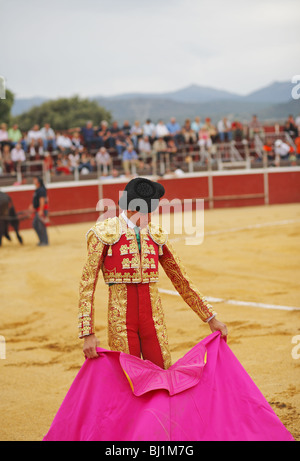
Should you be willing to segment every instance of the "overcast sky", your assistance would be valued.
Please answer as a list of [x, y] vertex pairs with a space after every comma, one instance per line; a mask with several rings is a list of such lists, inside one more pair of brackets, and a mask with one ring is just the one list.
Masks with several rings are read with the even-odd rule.
[[0, 0], [0, 73], [6, 80], [7, 87], [19, 97], [44, 96], [52, 98], [77, 94], [82, 96], [107, 95], [131, 92], [160, 92], [176, 90], [193, 83], [243, 94], [247, 94], [274, 81], [291, 80], [292, 76], [300, 74], [300, 0], [100, 0]]

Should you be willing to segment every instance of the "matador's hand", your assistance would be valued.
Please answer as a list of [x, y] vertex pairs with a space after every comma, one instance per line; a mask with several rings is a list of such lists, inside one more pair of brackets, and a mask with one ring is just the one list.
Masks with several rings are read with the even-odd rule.
[[208, 322], [211, 330], [214, 334], [215, 331], [220, 331], [222, 335], [222, 337], [226, 337], [228, 334], [227, 326], [221, 322], [216, 319], [216, 317], [213, 318], [213, 319]]
[[90, 335], [85, 337], [84, 340], [83, 350], [85, 357], [90, 359], [95, 358], [99, 357], [98, 356], [96, 349], [99, 345], [99, 341], [94, 334], [92, 334]]

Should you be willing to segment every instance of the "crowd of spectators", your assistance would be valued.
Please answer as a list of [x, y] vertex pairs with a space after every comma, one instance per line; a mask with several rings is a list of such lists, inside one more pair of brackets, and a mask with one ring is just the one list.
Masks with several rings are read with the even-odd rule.
[[173, 116], [166, 124], [162, 119], [155, 123], [148, 119], [142, 124], [136, 120], [132, 125], [126, 120], [121, 126], [115, 120], [110, 126], [105, 119], [101, 121], [99, 126], [94, 126], [93, 121], [88, 121], [84, 127], [72, 129], [64, 132], [56, 131], [47, 123], [42, 127], [36, 124], [26, 133], [22, 132], [17, 124], [9, 127], [4, 123], [0, 124], [0, 173], [13, 174], [27, 162], [31, 162], [35, 160], [43, 161], [46, 169], [55, 174], [72, 174], [76, 170], [83, 174], [95, 171], [100, 171], [101, 175], [107, 175], [115, 169], [114, 164], [116, 160], [126, 174], [130, 174], [133, 168], [141, 168], [150, 172], [154, 162], [160, 162], [162, 158], [175, 166], [177, 153], [183, 148], [204, 150], [213, 152], [215, 146], [219, 143], [239, 141], [246, 137], [251, 143], [257, 133], [264, 144], [264, 149], [270, 160], [280, 155], [281, 159], [293, 154], [295, 158], [300, 158], [300, 114], [295, 120], [293, 116], [288, 117], [284, 126], [284, 131], [290, 136], [296, 149], [292, 149], [291, 145], [267, 137], [262, 123], [254, 115], [246, 128], [238, 121], [232, 122], [225, 116], [214, 125], [209, 117], [202, 121], [198, 116], [192, 121], [188, 118], [181, 126]]

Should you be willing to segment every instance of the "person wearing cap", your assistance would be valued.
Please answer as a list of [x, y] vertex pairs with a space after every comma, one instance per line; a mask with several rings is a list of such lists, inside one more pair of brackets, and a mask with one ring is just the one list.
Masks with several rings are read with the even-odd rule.
[[87, 358], [96, 358], [98, 341], [95, 335], [94, 320], [94, 300], [95, 290], [100, 270], [109, 289], [108, 306], [108, 342], [111, 350], [127, 353], [150, 361], [164, 369], [170, 368], [171, 361], [164, 315], [158, 289], [159, 274], [158, 267], [160, 263], [175, 288], [186, 302], [203, 321], [208, 323], [212, 332], [220, 330], [223, 336], [227, 336], [227, 327], [217, 319], [212, 307], [189, 278], [186, 271], [168, 239], [168, 234], [158, 225], [151, 222], [151, 213], [158, 207], [160, 199], [165, 191], [162, 185], [144, 178], [135, 178], [127, 184], [119, 201], [122, 212], [119, 216], [97, 222], [87, 233], [88, 256], [84, 266], [80, 283], [79, 298], [79, 338], [84, 338], [83, 352]]

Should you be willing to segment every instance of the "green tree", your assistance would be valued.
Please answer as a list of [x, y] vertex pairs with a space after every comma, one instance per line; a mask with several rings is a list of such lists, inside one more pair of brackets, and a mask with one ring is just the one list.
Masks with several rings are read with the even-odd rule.
[[33, 107], [28, 111], [13, 118], [13, 122], [18, 124], [23, 131], [28, 131], [35, 124], [42, 126], [46, 123], [48, 123], [56, 130], [65, 130], [77, 127], [83, 127], [89, 119], [98, 126], [103, 119], [110, 123], [112, 118], [111, 113], [94, 101], [87, 99], [81, 99], [78, 95], [70, 98], [60, 98], [56, 100], [50, 100], [38, 106]]
[[6, 94], [5, 92], [6, 99], [0, 99], [0, 123], [5, 123], [10, 124], [11, 122], [11, 109], [13, 105], [14, 101], [14, 95], [10, 90], [6, 89]]

